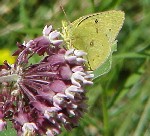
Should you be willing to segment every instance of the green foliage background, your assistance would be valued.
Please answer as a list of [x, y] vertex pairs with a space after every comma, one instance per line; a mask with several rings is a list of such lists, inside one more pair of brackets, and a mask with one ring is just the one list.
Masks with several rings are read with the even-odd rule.
[[[150, 1], [148, 0], [76, 0], [31, 0], [33, 1], [25, 0], [0, 0], [0, 50], [7, 48], [13, 52], [16, 48], [16, 41], [23, 43], [24, 40], [27, 41], [41, 34], [43, 27], [47, 24], [52, 24], [56, 28], [60, 29], [62, 20], [66, 20], [72, 21], [83, 15], [114, 9], [118, 10], [119, 9], [125, 12], [126, 16], [124, 25], [118, 37], [118, 51], [113, 54], [112, 70], [109, 73], [95, 80], [93, 86], [87, 89], [89, 90], [87, 95], [89, 99], [88, 103], [89, 107], [89, 111], [85, 114], [78, 127], [69, 132], [63, 130], [62, 136], [150, 136]], [[0, 136], [5, 136], [16, 135], [13, 130], [10, 129], [4, 132], [0, 132]], [[60, 7], [61, 5], [65, 11], [66, 17]], [[0, 60], [5, 58], [0, 58]]]

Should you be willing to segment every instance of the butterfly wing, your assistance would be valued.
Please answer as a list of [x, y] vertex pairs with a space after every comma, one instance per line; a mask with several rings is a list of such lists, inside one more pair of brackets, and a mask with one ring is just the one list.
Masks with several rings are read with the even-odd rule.
[[108, 11], [106, 12], [97, 13], [93, 14], [84, 16], [76, 20], [67, 27], [65, 27], [65, 31], [66, 35], [67, 35], [65, 39], [69, 39], [69, 43], [68, 47], [70, 48], [73, 47], [77, 49], [82, 50], [88, 53], [87, 56], [88, 63], [89, 69], [93, 69], [92, 70], [96, 69], [100, 66], [106, 61], [109, 56], [111, 52], [111, 45], [114, 43], [115, 39], [119, 32], [122, 26], [124, 18], [124, 13], [121, 11]]
[[81, 17], [73, 22], [72, 24], [73, 28], [72, 26], [73, 29], [80, 26], [80, 25], [85, 23], [86, 22], [90, 21], [93, 26], [97, 26], [97, 28], [95, 29], [97, 29], [101, 32], [103, 33], [108, 37], [109, 41], [109, 42], [113, 43], [117, 36], [119, 32], [122, 27], [125, 17], [124, 17], [125, 15], [123, 11], [119, 11], [111, 10], [113, 11], [108, 11], [97, 13], [93, 13], [95, 14], [88, 15]]
[[90, 69], [93, 70], [97, 68], [99, 66], [106, 60], [109, 55], [111, 51], [111, 47], [107, 37], [106, 35], [97, 31], [96, 26], [93, 26], [93, 25], [92, 21], [86, 21], [79, 26], [74, 29], [74, 31], [72, 31], [72, 35], [71, 44], [74, 48], [85, 51], [87, 54], [86, 58], [88, 61], [88, 63], [87, 64]]

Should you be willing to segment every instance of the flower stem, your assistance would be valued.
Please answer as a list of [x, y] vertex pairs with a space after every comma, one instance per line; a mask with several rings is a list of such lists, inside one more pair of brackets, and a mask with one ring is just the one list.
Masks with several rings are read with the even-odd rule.
[[109, 129], [108, 116], [107, 102], [107, 100], [106, 93], [104, 89], [103, 91], [102, 102], [103, 116], [104, 132], [104, 136], [109, 136]]
[[1, 76], [0, 79], [0, 83], [5, 82], [17, 81], [19, 79], [19, 75], [15, 74], [11, 74], [13, 75]]

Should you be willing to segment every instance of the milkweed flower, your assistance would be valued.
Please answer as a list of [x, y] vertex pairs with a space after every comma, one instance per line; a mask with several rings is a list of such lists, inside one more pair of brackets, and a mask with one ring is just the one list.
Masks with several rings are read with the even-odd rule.
[[[86, 68], [84, 64], [86, 61], [83, 57], [87, 54], [83, 51], [72, 49], [68, 50], [62, 47], [63, 40], [59, 39], [60, 34], [57, 30], [53, 30], [52, 25], [46, 26], [43, 30], [43, 36], [34, 39], [27, 42], [22, 43], [24, 44], [17, 43], [18, 49], [14, 52], [13, 56], [16, 56], [16, 60], [14, 64], [10, 65], [7, 61], [4, 61], [3, 65], [0, 65], [0, 131], [4, 130], [7, 125], [6, 121], [8, 120], [12, 121], [13, 125], [17, 132], [17, 136], [33, 136], [40, 135], [53, 136], [57, 135], [61, 133], [61, 128], [64, 127], [68, 130], [70, 130], [78, 124], [79, 120], [87, 109], [86, 101], [87, 99], [85, 95], [86, 92], [85, 87], [87, 85], [91, 85], [94, 83], [90, 80], [94, 77], [91, 71], [86, 71]], [[41, 57], [40, 61], [34, 64], [30, 63], [30, 58], [34, 57], [35, 54]]]

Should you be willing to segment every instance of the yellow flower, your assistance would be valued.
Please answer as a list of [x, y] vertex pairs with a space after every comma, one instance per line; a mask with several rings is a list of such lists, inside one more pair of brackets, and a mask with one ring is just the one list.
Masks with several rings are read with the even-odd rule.
[[3, 64], [4, 61], [7, 60], [7, 62], [11, 64], [15, 62], [15, 57], [10, 55], [12, 54], [11, 51], [8, 49], [0, 49], [0, 65]]

